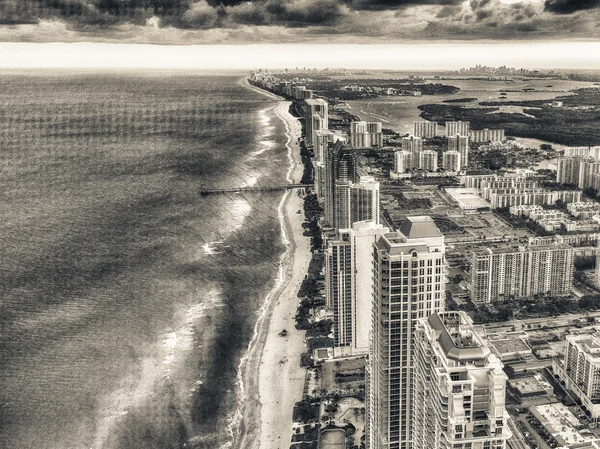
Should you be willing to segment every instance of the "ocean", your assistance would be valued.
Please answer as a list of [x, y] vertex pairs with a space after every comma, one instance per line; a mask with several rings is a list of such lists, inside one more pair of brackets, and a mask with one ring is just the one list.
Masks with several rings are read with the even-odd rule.
[[238, 429], [239, 391], [236, 371], [252, 335], [261, 304], [276, 280], [283, 247], [278, 211], [282, 192], [200, 196], [200, 188], [284, 184], [289, 166], [283, 124], [274, 114], [278, 102], [243, 85], [243, 74], [210, 74], [198, 72], [0, 72], [0, 418], [0, 448], [68, 449], [99, 448], [228, 448]]

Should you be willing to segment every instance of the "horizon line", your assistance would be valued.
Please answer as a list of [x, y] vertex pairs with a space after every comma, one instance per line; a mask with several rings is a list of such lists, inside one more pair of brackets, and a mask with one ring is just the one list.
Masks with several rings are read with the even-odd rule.
[[248, 44], [204, 44], [180, 45], [80, 42], [67, 43], [63, 42], [40, 43], [22, 42], [0, 42], [0, 69], [182, 69], [227, 70], [280, 69], [305, 66], [313, 68], [332, 68], [362, 70], [456, 70], [463, 67], [477, 65], [506, 66], [530, 69], [600, 69], [600, 56], [593, 59], [589, 55], [600, 55], [600, 43], [596, 41], [475, 42], [447, 41], [446, 42], [373, 44], [366, 43], [340, 44], [317, 43], [303, 44], [254, 43]]

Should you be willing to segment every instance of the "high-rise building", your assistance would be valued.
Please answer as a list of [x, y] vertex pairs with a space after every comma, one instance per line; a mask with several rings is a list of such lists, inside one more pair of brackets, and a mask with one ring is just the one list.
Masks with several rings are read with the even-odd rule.
[[448, 151], [458, 151], [461, 156], [461, 168], [468, 166], [469, 146], [469, 140], [468, 136], [454, 135], [448, 137]]
[[430, 150], [425, 150], [420, 153], [419, 158], [419, 168], [425, 170], [433, 172], [437, 171], [438, 167], [438, 155], [436, 151]]
[[324, 218], [329, 224], [333, 224], [336, 190], [336, 183], [345, 181], [349, 181], [353, 183], [358, 182], [357, 163], [356, 157], [354, 153], [351, 149], [345, 147], [339, 142], [332, 147], [329, 147], [325, 153], [324, 172]]
[[414, 136], [422, 138], [434, 138], [437, 134], [437, 122], [427, 121], [414, 121], [413, 124], [413, 132]]
[[377, 122], [354, 121], [356, 122], [351, 122], [350, 129], [350, 143], [353, 148], [369, 148], [374, 146], [379, 147], [383, 146], [383, 141], [382, 122]]
[[423, 142], [422, 138], [410, 135], [401, 139], [401, 145], [402, 151], [406, 151], [411, 153], [411, 168], [419, 168], [420, 154], [423, 150]]
[[344, 356], [367, 355], [369, 347], [369, 333], [371, 321], [371, 311], [373, 286], [371, 258], [366, 256], [371, 254], [373, 244], [384, 232], [389, 232], [388, 228], [371, 221], [354, 222], [352, 228], [340, 230], [336, 239], [328, 240], [325, 260], [326, 286], [326, 295], [327, 305], [333, 313], [334, 357]]
[[549, 294], [555, 296], [567, 295], [572, 288], [574, 259], [574, 250], [571, 246], [563, 244], [556, 245], [523, 247], [506, 246], [493, 248], [483, 248], [472, 253], [471, 262], [471, 300], [477, 304], [494, 302], [512, 298], [527, 297], [537, 294]]
[[394, 172], [398, 174], [406, 173], [410, 170], [411, 166], [412, 155], [411, 152], [402, 150], [394, 152]]
[[314, 186], [315, 192], [320, 199], [324, 199], [325, 193], [326, 174], [325, 173], [326, 169], [325, 164], [327, 152], [332, 145], [338, 142], [343, 143], [347, 141], [346, 137], [338, 132], [326, 129], [327, 130], [317, 130], [315, 133], [315, 139], [313, 147], [314, 151], [314, 158], [312, 158], [314, 178]]
[[564, 157], [582, 157], [586, 158], [590, 157], [596, 160], [600, 160], [600, 146], [595, 146], [593, 147], [567, 147], [563, 149], [563, 153]]
[[374, 281], [371, 338], [366, 380], [367, 410], [366, 429], [367, 449], [407, 449], [413, 447], [411, 431], [414, 412], [414, 363], [415, 345], [414, 334], [417, 320], [443, 310], [445, 305], [445, 251], [444, 238], [429, 216], [409, 217], [401, 224], [399, 232], [383, 234], [374, 245], [373, 275]]
[[582, 329], [571, 331], [566, 337], [564, 356], [564, 360], [555, 359], [553, 363], [553, 372], [560, 377], [569, 392], [576, 397], [591, 414], [592, 419], [597, 422], [600, 418], [600, 335], [597, 329]]
[[446, 136], [454, 136], [458, 135], [468, 137], [470, 130], [470, 121], [450, 121], [445, 123], [446, 131]]
[[589, 188], [594, 186], [594, 175], [600, 173], [600, 162], [592, 159], [582, 160], [580, 164], [579, 170], [578, 183], [578, 188], [583, 189]]
[[413, 448], [432, 448], [439, 449], [474, 448], [505, 449], [507, 440], [511, 435], [508, 425], [509, 416], [505, 408], [506, 386], [507, 377], [503, 370], [503, 365], [496, 355], [492, 353], [485, 339], [479, 333], [466, 313], [460, 311], [436, 313], [418, 321], [416, 328], [414, 394]]
[[560, 157], [557, 161], [557, 173], [556, 182], [562, 184], [566, 184], [579, 185], [579, 177], [580, 165], [583, 159], [579, 157]]
[[490, 142], [502, 142], [505, 138], [505, 129], [488, 129], [486, 128], [481, 130], [471, 130], [469, 136], [471, 142], [483, 143]]
[[333, 211], [333, 219], [330, 224], [336, 229], [348, 229], [352, 227], [352, 223], [365, 220], [374, 221], [377, 225], [379, 222], [379, 182], [370, 176], [361, 176], [356, 184], [349, 180], [336, 181], [335, 188]]
[[312, 146], [316, 137], [316, 131], [328, 129], [328, 103], [322, 99], [306, 99], [303, 103], [303, 114], [305, 121], [305, 129], [306, 133], [305, 138], [305, 142], [307, 146]]
[[442, 156], [442, 165], [445, 170], [453, 172], [458, 172], [461, 168], [460, 153], [457, 151], [445, 151]]

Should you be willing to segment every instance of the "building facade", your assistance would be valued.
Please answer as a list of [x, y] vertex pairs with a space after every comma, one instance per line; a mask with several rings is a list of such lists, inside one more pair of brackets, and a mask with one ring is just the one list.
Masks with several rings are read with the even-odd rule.
[[484, 248], [473, 252], [471, 258], [471, 300], [477, 304], [496, 302], [512, 298], [529, 297], [538, 294], [548, 294], [554, 296], [563, 296], [568, 295], [572, 287], [574, 268], [574, 248], [564, 244], [556, 244], [545, 246], [520, 247], [507, 246], [492, 248]]
[[305, 120], [305, 132], [306, 130], [305, 141], [307, 146], [313, 146], [316, 135], [316, 131], [328, 129], [328, 103], [322, 99], [305, 99], [302, 106], [303, 112], [303, 116]]
[[505, 449], [507, 440], [512, 436], [508, 426], [509, 416], [505, 408], [506, 388], [507, 377], [503, 370], [503, 365], [496, 355], [492, 353], [485, 339], [478, 333], [471, 320], [464, 311], [435, 313], [424, 319], [419, 320], [416, 327], [414, 401], [413, 448], [457, 449]]
[[553, 370], [565, 384], [567, 390], [579, 399], [590, 413], [594, 421], [600, 420], [600, 335], [597, 329], [583, 329], [573, 331], [566, 335], [564, 360], [554, 359]]
[[351, 122], [350, 129], [350, 143], [353, 148], [365, 148], [376, 147], [380, 148], [383, 144], [382, 122], [373, 122], [359, 121], [357, 122]]
[[481, 143], [494, 142], [502, 142], [505, 138], [505, 129], [488, 129], [486, 128], [481, 130], [471, 130], [469, 136], [471, 142]]
[[461, 159], [461, 168], [468, 166], [469, 148], [469, 137], [456, 134], [454, 135], [448, 136], [448, 151], [456, 151], [460, 153]]
[[446, 131], [446, 136], [451, 137], [449, 136], [454, 136], [459, 135], [468, 138], [470, 131], [470, 122], [466, 121], [451, 121], [445, 123]]
[[461, 168], [461, 164], [460, 153], [457, 151], [445, 151], [442, 156], [442, 166], [444, 170], [454, 172], [459, 172]]
[[372, 273], [372, 264], [369, 258], [363, 255], [371, 253], [373, 244], [384, 233], [389, 232], [388, 228], [371, 221], [354, 222], [351, 229], [340, 230], [337, 238], [328, 241], [325, 260], [326, 298], [327, 306], [333, 313], [334, 357], [366, 355], [369, 349], [369, 334], [371, 319], [371, 311], [373, 284]]
[[430, 217], [407, 217], [399, 231], [382, 235], [374, 245], [373, 254], [373, 273], [374, 281], [370, 351], [367, 368], [366, 395], [367, 417], [365, 430], [368, 449], [403, 449], [414, 448], [411, 432], [414, 409], [413, 395], [415, 374], [414, 369], [415, 342], [414, 336], [417, 320], [443, 310], [445, 305], [445, 249], [444, 238]]
[[419, 168], [425, 170], [433, 172], [437, 171], [438, 167], [438, 156], [437, 152], [430, 150], [425, 150], [420, 153], [419, 158]]
[[412, 155], [409, 151], [405, 151], [401, 150], [394, 153], [394, 172], [398, 174], [402, 174], [406, 173], [411, 170], [411, 165]]
[[411, 168], [419, 168], [420, 155], [423, 150], [423, 142], [422, 138], [410, 135], [401, 139], [401, 145], [402, 151], [410, 152], [411, 156]]
[[353, 222], [369, 220], [379, 224], [379, 182], [372, 177], [368, 176], [362, 176], [357, 183], [347, 180], [337, 181], [335, 185], [335, 199], [333, 207], [333, 219], [330, 224], [336, 229], [348, 229], [352, 227]]
[[425, 121], [414, 121], [413, 124], [413, 135], [417, 137], [424, 138], [434, 138], [437, 134], [437, 122]]

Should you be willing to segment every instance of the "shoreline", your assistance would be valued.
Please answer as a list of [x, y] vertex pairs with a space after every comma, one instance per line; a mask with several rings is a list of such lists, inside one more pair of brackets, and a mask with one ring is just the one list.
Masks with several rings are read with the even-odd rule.
[[[277, 282], [266, 298], [255, 326], [255, 333], [249, 344], [247, 353], [241, 359], [238, 377], [242, 398], [242, 407], [236, 414], [241, 420], [234, 447], [239, 448], [281, 449], [289, 447], [292, 434], [292, 418], [294, 403], [302, 400], [306, 370], [300, 367], [300, 355], [305, 351], [304, 332], [295, 329], [295, 319], [298, 303], [297, 294], [311, 260], [310, 239], [302, 235], [303, 231], [304, 214], [296, 212], [304, 209], [304, 198], [293, 191], [286, 191], [278, 207], [283, 241], [287, 248], [281, 256]], [[276, 115], [286, 126], [288, 157], [291, 164], [286, 176], [288, 183], [297, 183], [301, 180], [304, 168], [302, 164], [298, 142], [301, 132], [300, 122], [289, 113], [290, 101], [277, 98], [279, 103], [275, 108]], [[273, 95], [247, 84], [249, 87], [273, 98]], [[284, 329], [289, 333], [284, 338], [278, 334]]]

